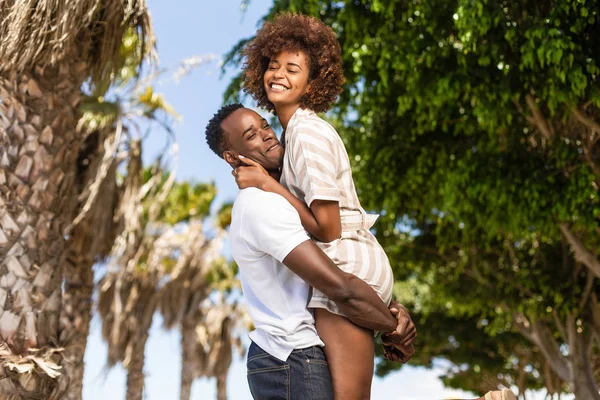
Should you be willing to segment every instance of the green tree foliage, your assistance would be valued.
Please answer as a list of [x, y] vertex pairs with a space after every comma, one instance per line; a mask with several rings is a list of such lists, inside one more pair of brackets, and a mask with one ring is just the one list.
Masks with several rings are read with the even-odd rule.
[[[383, 213], [377, 228], [378, 237], [390, 256], [396, 275], [396, 296], [415, 310], [421, 334], [416, 364], [430, 365], [433, 356], [446, 358], [453, 365], [444, 381], [451, 386], [480, 391], [486, 375], [495, 376], [498, 384], [515, 384], [521, 389], [545, 386], [549, 392], [572, 391], [580, 398], [598, 398], [593, 359], [598, 352], [599, 314], [597, 297], [600, 272], [600, 200], [600, 90], [600, 18], [597, 2], [588, 0], [535, 1], [457, 0], [321, 1], [276, 0], [265, 20], [282, 11], [300, 12], [320, 17], [337, 32], [342, 49], [347, 85], [337, 104], [326, 118], [335, 123], [353, 161], [354, 175], [363, 207]], [[239, 79], [235, 79], [226, 94], [231, 98], [239, 94]], [[239, 46], [226, 59], [239, 64]], [[381, 373], [391, 366], [380, 364]]]

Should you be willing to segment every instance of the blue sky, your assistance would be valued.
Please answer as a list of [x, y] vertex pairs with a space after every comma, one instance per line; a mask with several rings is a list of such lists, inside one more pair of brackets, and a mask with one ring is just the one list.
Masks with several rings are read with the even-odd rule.
[[[258, 19], [265, 14], [271, 4], [271, 0], [253, 0], [244, 14], [241, 10], [241, 0], [200, 1], [186, 0], [148, 0], [157, 37], [161, 67], [174, 67], [183, 59], [210, 54], [224, 54], [239, 40], [250, 36], [256, 31]], [[237, 191], [228, 166], [211, 152], [204, 140], [204, 129], [209, 119], [221, 105], [223, 92], [228, 82], [227, 74], [222, 80], [216, 62], [200, 67], [184, 78], [178, 85], [171, 83], [156, 88], [183, 117], [183, 121], [177, 124], [174, 129], [180, 149], [177, 176], [181, 180], [192, 180], [200, 182], [215, 181], [219, 191], [216, 203], [234, 199]], [[165, 332], [161, 327], [161, 319], [156, 315], [146, 349], [146, 400], [179, 399], [180, 354], [178, 332]], [[444, 389], [438, 377], [440, 369], [428, 370], [409, 366], [382, 379], [375, 378], [373, 386], [373, 399], [415, 399], [470, 398], [474, 397], [464, 392]], [[100, 321], [94, 317], [85, 357], [84, 400], [125, 399], [125, 373], [122, 367], [118, 366], [109, 371], [104, 368], [106, 360], [106, 346], [100, 337]], [[229, 398], [233, 400], [251, 399], [247, 386], [244, 360], [235, 359], [229, 374], [228, 383]], [[215, 383], [213, 379], [200, 379], [195, 381], [192, 391], [192, 399], [215, 399]], [[162, 133], [157, 133], [145, 145], [145, 159], [149, 160], [162, 147], [164, 140]]]

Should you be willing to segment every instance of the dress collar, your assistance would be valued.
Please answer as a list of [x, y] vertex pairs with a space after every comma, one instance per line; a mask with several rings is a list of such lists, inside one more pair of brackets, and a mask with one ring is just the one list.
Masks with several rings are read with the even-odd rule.
[[288, 130], [294, 123], [295, 125], [296, 121], [299, 117], [306, 116], [310, 115], [315, 113], [312, 110], [308, 109], [302, 109], [300, 106], [295, 112], [290, 119], [288, 123]]
[[286, 132], [290, 130], [296, 124], [298, 119], [303, 116], [307, 116], [315, 113], [313, 111], [309, 109], [302, 109], [300, 106], [294, 113], [291, 118], [285, 131], [282, 132], [281, 139], [280, 139], [284, 147], [286, 146]]

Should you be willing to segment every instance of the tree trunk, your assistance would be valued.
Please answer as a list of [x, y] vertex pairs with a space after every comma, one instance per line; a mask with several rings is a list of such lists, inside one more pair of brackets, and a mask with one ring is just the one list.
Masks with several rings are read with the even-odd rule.
[[577, 400], [595, 400], [599, 399], [598, 392], [594, 390], [583, 380], [579, 383], [577, 378], [575, 384], [573, 387], [573, 393]]
[[[600, 400], [600, 394], [594, 376], [590, 359], [593, 342], [594, 332], [577, 332], [577, 327], [575, 323], [575, 318], [572, 314], [567, 316], [566, 327], [566, 335], [568, 342], [569, 355], [563, 355], [551, 332], [545, 324], [539, 321], [531, 324], [522, 314], [517, 317], [516, 322], [523, 335], [540, 349], [550, 367], [558, 377], [568, 385], [578, 400]], [[556, 391], [560, 394], [560, 388]]]
[[149, 335], [147, 329], [145, 332], [136, 337], [132, 350], [131, 358], [128, 364], [127, 371], [127, 385], [126, 400], [142, 400], [143, 398], [144, 382], [145, 376], [143, 371], [145, 359], [145, 346]]
[[587, 334], [579, 333], [571, 342], [570, 347], [569, 351], [573, 355], [569, 358], [572, 360], [572, 372], [573, 378], [570, 384], [572, 390], [577, 400], [600, 400], [600, 395], [599, 390], [594, 378], [592, 367], [590, 360], [591, 354], [591, 349], [593, 342], [591, 334]]
[[[527, 389], [527, 375], [525, 369], [531, 359], [531, 355], [525, 355], [518, 360], [518, 368], [519, 370], [516, 382], [519, 392], [519, 397], [522, 397], [523, 400], [525, 400], [525, 393]], [[511, 385], [505, 385], [508, 387]]]
[[191, 390], [193, 381], [197, 374], [195, 358], [196, 344], [196, 324], [190, 321], [190, 318], [185, 318], [181, 325], [181, 363], [182, 367], [181, 371], [180, 400], [189, 400], [191, 395]]
[[[62, 266], [65, 258], [65, 243], [64, 230], [73, 217], [76, 206], [74, 194], [75, 159], [82, 140], [76, 129], [77, 117], [75, 110], [80, 98], [81, 76], [83, 69], [73, 64], [65, 64], [58, 68], [36, 69], [27, 74], [0, 77], [0, 334], [3, 350], [0, 362], [16, 362], [25, 373], [18, 373], [6, 367], [0, 370], [0, 398], [28, 398], [36, 396], [46, 399], [58, 398], [57, 381], [60, 361], [59, 316], [61, 305]], [[43, 369], [29, 358], [33, 352], [43, 364]]]
[[114, 212], [117, 202], [117, 185], [114, 175], [116, 171], [116, 162], [109, 166], [107, 175], [109, 178], [96, 182], [105, 152], [103, 141], [113, 132], [109, 130], [91, 132], [87, 137], [79, 155], [77, 165], [76, 194], [79, 201], [78, 213], [81, 213], [89, 197], [89, 188], [94, 184], [98, 184], [102, 194], [101, 200], [94, 203], [70, 234], [67, 242], [66, 259], [64, 270], [64, 288], [60, 321], [60, 339], [64, 347], [63, 357], [64, 362], [60, 384], [61, 391], [65, 400], [82, 400], [84, 369], [84, 358], [92, 313], [92, 297], [94, 286], [93, 266], [97, 258], [103, 259], [109, 253], [115, 238], [114, 219]]
[[227, 373], [226, 373], [219, 375], [216, 377], [217, 383], [217, 400], [227, 400]]
[[[128, 321], [129, 324], [134, 323], [140, 328], [133, 332], [125, 353], [125, 358], [122, 363], [128, 371], [126, 400], [142, 400], [143, 396], [145, 375], [143, 370], [145, 363], [145, 347], [152, 324], [153, 317], [156, 307], [157, 298], [156, 291], [156, 283], [153, 279], [148, 282], [141, 282], [139, 285], [135, 284], [130, 295], [132, 297], [127, 299], [124, 312], [129, 315], [128, 309], [132, 308], [136, 311], [130, 315], [136, 318]], [[139, 295], [132, 293], [139, 290]]]
[[63, 399], [70, 400], [78, 400], [82, 399], [84, 368], [84, 357], [92, 312], [92, 296], [94, 285], [92, 267], [94, 263], [94, 258], [88, 243], [85, 239], [89, 233], [84, 231], [88, 228], [87, 224], [75, 230], [71, 239], [68, 244], [67, 254], [65, 266], [65, 288], [63, 296], [61, 315], [61, 333], [60, 338], [65, 348], [63, 355], [63, 374], [60, 379], [61, 383], [61, 388], [64, 392]]

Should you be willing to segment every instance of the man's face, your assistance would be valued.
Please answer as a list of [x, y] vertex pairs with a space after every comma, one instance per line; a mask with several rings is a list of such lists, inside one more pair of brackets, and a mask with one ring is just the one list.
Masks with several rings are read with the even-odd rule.
[[254, 111], [246, 108], [240, 108], [234, 112], [220, 124], [225, 133], [229, 148], [223, 155], [225, 160], [234, 167], [241, 164], [236, 156], [240, 155], [247, 157], [259, 163], [267, 170], [275, 170], [281, 168], [284, 153], [284, 149], [279, 142], [274, 132], [266, 120]]

